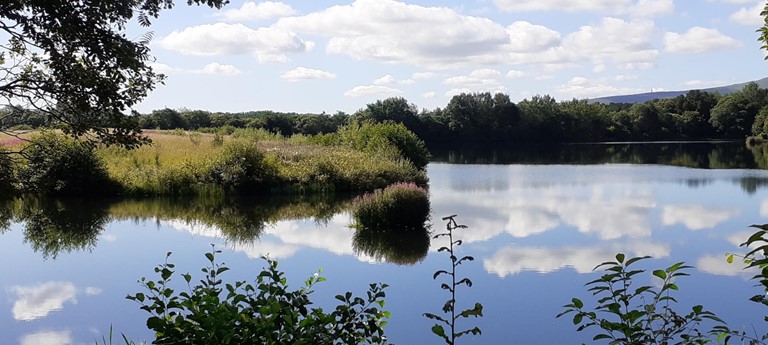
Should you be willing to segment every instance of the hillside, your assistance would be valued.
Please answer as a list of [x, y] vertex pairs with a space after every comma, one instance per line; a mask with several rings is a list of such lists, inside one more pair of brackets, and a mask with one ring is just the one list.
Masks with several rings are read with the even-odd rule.
[[[652, 92], [636, 94], [626, 95], [610, 96], [591, 99], [590, 98], [589, 103], [641, 103], [656, 99], [664, 99], [678, 97], [676, 96], [687, 94], [690, 90], [686, 90], [684, 91], [674, 91]], [[703, 89], [700, 90], [711, 93], [718, 93], [722, 95], [729, 94], [741, 90], [748, 82]], [[753, 81], [758, 84], [761, 88], [768, 88], [768, 77]]]

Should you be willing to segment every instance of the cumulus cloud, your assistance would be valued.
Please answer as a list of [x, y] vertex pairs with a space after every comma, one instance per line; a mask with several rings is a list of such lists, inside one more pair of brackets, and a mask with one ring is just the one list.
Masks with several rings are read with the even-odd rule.
[[[759, 2], [750, 7], [744, 7], [733, 13], [729, 16], [729, 20], [732, 22], [752, 27], [758, 27], [764, 24], [764, 19], [760, 14], [763, 9], [765, 4], [763, 2]], [[744, 3], [755, 2], [751, 0]]]
[[66, 330], [67, 331], [46, 331], [25, 335], [20, 339], [20, 345], [70, 345], [74, 343], [70, 331]]
[[708, 207], [701, 205], [668, 205], [663, 207], [661, 219], [664, 225], [684, 224], [689, 230], [699, 230], [713, 228], [719, 224], [739, 214], [739, 210], [734, 208]]
[[333, 73], [321, 70], [316, 69], [312, 69], [304, 67], [298, 67], [285, 73], [280, 77], [285, 80], [294, 81], [304, 80], [319, 79], [333, 79], [337, 76]]
[[496, 252], [492, 257], [483, 260], [483, 266], [486, 271], [503, 278], [507, 276], [526, 271], [532, 271], [542, 273], [549, 273], [566, 268], [571, 268], [580, 273], [590, 273], [596, 265], [612, 259], [617, 252], [624, 252], [631, 256], [641, 256], [648, 255], [658, 258], [667, 257], [671, 251], [668, 245], [640, 242], [631, 244], [614, 244], [595, 247], [574, 247], [552, 248], [529, 247], [507, 246]]
[[186, 69], [174, 68], [165, 64], [155, 63], [151, 65], [154, 71], [165, 74], [201, 74], [210, 75], [233, 76], [239, 75], [243, 72], [233, 65], [214, 63], [207, 64], [207, 65], [199, 69]]
[[361, 86], [357, 86], [345, 92], [344, 95], [350, 97], [377, 96], [387, 96], [400, 94], [403, 92], [400, 90], [380, 85], [363, 85]]
[[261, 27], [257, 29], [253, 29], [241, 24], [216, 23], [189, 27], [182, 30], [173, 32], [159, 40], [159, 45], [163, 48], [187, 55], [213, 56], [218, 55], [235, 55], [250, 54], [256, 56], [260, 62], [282, 62], [287, 60], [286, 53], [299, 53], [311, 50], [315, 46], [313, 42], [304, 40], [295, 33], [285, 29], [274, 27]]
[[395, 82], [395, 78], [391, 75], [388, 74], [384, 76], [373, 81], [375, 82], [372, 82], [376, 85], [381, 85], [390, 84], [394, 82]]
[[627, 68], [639, 63], [650, 64], [654, 63], [659, 54], [652, 44], [651, 39], [655, 29], [654, 21], [639, 19], [628, 21], [616, 18], [603, 18], [599, 25], [588, 25], [580, 27], [579, 31], [567, 35], [563, 41], [563, 48], [582, 59], [589, 59], [599, 64], [606, 60], [611, 60], [623, 67]]
[[425, 80], [430, 79], [436, 77], [436, 74], [432, 72], [416, 72], [412, 74], [411, 79], [418, 80]]
[[700, 53], [719, 50], [723, 50], [741, 47], [743, 45], [734, 39], [721, 33], [716, 29], [705, 28], [696, 26], [689, 29], [686, 33], [682, 34], [671, 32], [666, 33], [664, 39], [666, 50], [670, 52], [681, 53]]
[[526, 73], [518, 70], [509, 70], [506, 75], [506, 78], [509, 79], [518, 79], [526, 76]]
[[215, 14], [215, 16], [220, 17], [228, 21], [233, 21], [237, 22], [242, 21], [264, 20], [283, 17], [292, 15], [297, 12], [290, 6], [281, 2], [266, 1], [257, 3], [255, 2], [250, 1], [243, 3], [240, 8], [235, 9], [231, 9]]
[[298, 17], [282, 18], [276, 25], [293, 31], [328, 37], [327, 52], [333, 54], [345, 54], [357, 59], [365, 59], [391, 63], [410, 63], [435, 68], [462, 65], [509, 62], [509, 53], [517, 51], [526, 53], [543, 49], [557, 43], [558, 34], [544, 27], [522, 22], [518, 22], [507, 28], [487, 18], [461, 15], [453, 9], [444, 7], [427, 7], [390, 0], [358, 0], [349, 5], [337, 5], [321, 11]]
[[436, 92], [432, 91], [430, 91], [423, 94], [422, 95], [423, 98], [428, 99], [434, 98], [436, 96]]
[[48, 282], [37, 285], [31, 286], [15, 286], [10, 289], [17, 295], [17, 299], [14, 304], [12, 309], [12, 313], [15, 320], [28, 321], [39, 319], [48, 315], [52, 312], [61, 310], [65, 302], [76, 303], [76, 289], [74, 284], [70, 282]]
[[745, 269], [745, 265], [741, 261], [737, 259], [732, 263], [728, 263], [724, 255], [711, 255], [709, 256], [704, 256], [698, 259], [697, 259], [695, 267], [699, 270], [706, 273], [723, 276], [736, 276], [751, 277], [756, 273], [756, 269]]
[[674, 4], [673, 0], [638, 0], [636, 1], [626, 0], [518, 0], [492, 0], [500, 9], [511, 12], [538, 11], [580, 11], [604, 13], [617, 14], [624, 14], [634, 16], [654, 16], [672, 13], [674, 10]]
[[466, 75], [462, 75], [448, 78], [443, 82], [448, 85], [461, 85], [484, 86], [498, 86], [499, 84], [497, 79], [502, 76], [499, 71], [492, 69], [477, 69]]
[[[637, 88], [618, 87], [608, 84], [606, 79], [592, 80], [582, 77], [574, 77], [566, 83], [557, 87], [558, 92], [569, 98], [590, 98], [604, 96], [610, 94], [630, 94], [644, 91], [643, 89]], [[616, 79], [619, 80], [626, 80], [624, 79]]]

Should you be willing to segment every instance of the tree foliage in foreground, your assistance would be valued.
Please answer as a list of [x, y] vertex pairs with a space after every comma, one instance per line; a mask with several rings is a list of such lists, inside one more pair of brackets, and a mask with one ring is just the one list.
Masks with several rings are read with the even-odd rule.
[[[98, 0], [89, 1], [5, 0], [0, 7], [0, 33], [8, 40], [0, 44], [0, 106], [5, 108], [0, 114], [0, 133], [8, 130], [4, 124], [13, 123], [15, 118], [30, 110], [41, 114], [49, 121], [61, 125], [66, 132], [75, 136], [91, 135], [109, 144], [132, 146], [144, 141], [137, 126], [128, 115], [133, 107], [147, 96], [157, 83], [162, 82], [163, 76], [154, 72], [148, 64], [151, 60], [149, 45], [151, 34], [133, 40], [126, 35], [126, 27], [134, 19], [143, 27], [151, 26], [151, 20], [158, 17], [161, 11], [172, 8], [175, 3], [171, 0], [130, 0], [126, 1]], [[205, 5], [219, 9], [229, 0], [187, 0], [188, 5]]]

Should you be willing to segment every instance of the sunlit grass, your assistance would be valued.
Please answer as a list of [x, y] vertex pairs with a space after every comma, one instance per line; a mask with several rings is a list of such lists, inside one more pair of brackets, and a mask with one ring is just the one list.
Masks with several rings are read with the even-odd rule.
[[[279, 192], [332, 191], [361, 191], [381, 188], [395, 182], [405, 181], [423, 184], [427, 181], [425, 172], [417, 169], [406, 160], [392, 157], [385, 153], [380, 154], [359, 151], [344, 147], [322, 146], [310, 143], [305, 136], [296, 136], [288, 138], [260, 131], [243, 131], [223, 138], [224, 143], [239, 140], [247, 141], [256, 140], [258, 149], [264, 153], [265, 164], [273, 168], [276, 174], [268, 189]], [[127, 194], [149, 195], [212, 194], [224, 192], [217, 186], [213, 186], [210, 176], [211, 169], [223, 150], [222, 145], [216, 143], [214, 135], [200, 133], [147, 131], [147, 135], [152, 139], [152, 144], [132, 150], [114, 147], [100, 149], [99, 154], [106, 164], [109, 175], [121, 185]]]

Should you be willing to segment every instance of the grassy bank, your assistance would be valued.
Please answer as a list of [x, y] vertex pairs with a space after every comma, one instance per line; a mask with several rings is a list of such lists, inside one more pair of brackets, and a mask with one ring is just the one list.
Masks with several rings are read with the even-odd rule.
[[[259, 130], [245, 129], [226, 135], [180, 131], [147, 131], [152, 144], [130, 150], [119, 147], [98, 147], [91, 151], [103, 165], [97, 168], [107, 171], [104, 183], [91, 183], [76, 190], [104, 190], [105, 194], [117, 194], [141, 196], [243, 194], [251, 195], [309, 193], [354, 192], [374, 190], [398, 182], [411, 182], [423, 185], [427, 183], [426, 173], [407, 158], [389, 138], [366, 135], [362, 140], [377, 142], [363, 150], [339, 140], [320, 140], [311, 136], [284, 137]], [[67, 179], [76, 179], [89, 174], [89, 170], [73, 165], [66, 154], [55, 155], [60, 161], [49, 161], [44, 157], [39, 158], [42, 162], [23, 160], [14, 174], [21, 191], [32, 191], [44, 194], [67, 194], [65, 190], [56, 190], [56, 186], [67, 185]], [[70, 151], [92, 150], [83, 145], [51, 144], [52, 140], [44, 140], [49, 146], [38, 151], [45, 152], [56, 151], [60, 147]], [[31, 177], [41, 181], [53, 181], [51, 189], [28, 185]], [[53, 136], [64, 142], [71, 139], [48, 132], [45, 136]], [[50, 170], [42, 172], [38, 165]], [[370, 127], [385, 126], [397, 126], [378, 124]]]

